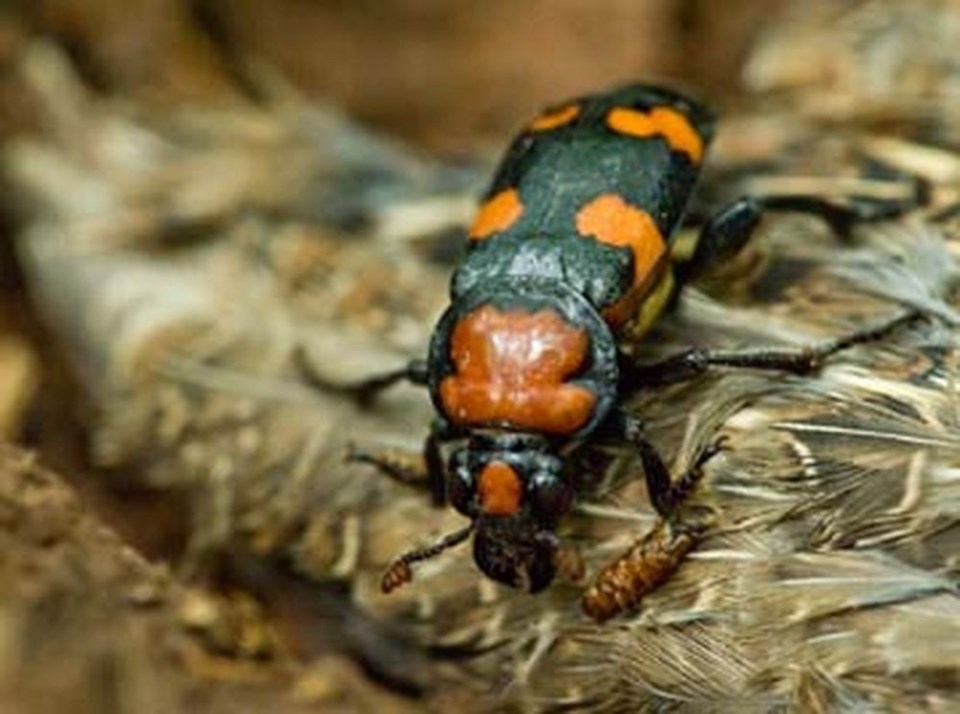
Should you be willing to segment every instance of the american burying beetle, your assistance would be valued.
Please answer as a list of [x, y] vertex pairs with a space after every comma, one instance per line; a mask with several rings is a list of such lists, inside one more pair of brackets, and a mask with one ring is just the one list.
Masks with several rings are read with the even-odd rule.
[[[575, 99], [547, 110], [525, 127], [510, 145], [468, 233], [468, 252], [451, 279], [451, 303], [434, 330], [427, 359], [342, 389], [363, 401], [402, 379], [428, 388], [438, 415], [423, 447], [429, 485], [437, 502], [448, 502], [471, 520], [468, 526], [431, 546], [402, 555], [384, 576], [383, 589], [388, 592], [413, 577], [409, 567], [473, 536], [474, 559], [482, 571], [497, 582], [535, 592], [548, 586], [556, 574], [559, 543], [555, 528], [574, 502], [576, 453], [608, 442], [628, 444], [640, 457], [651, 502], [663, 521], [656, 533], [603, 571], [582, 601], [587, 614], [602, 620], [635, 603], [643, 592], [665, 580], [694, 543], [693, 534], [676, 521], [677, 508], [715, 448], [705, 451], [690, 470], [675, 479], [644, 434], [642, 421], [621, 407], [624, 399], [641, 388], [689, 379], [714, 366], [809, 372], [838, 350], [882, 336], [918, 314], [904, 309], [886, 323], [800, 350], [688, 351], [651, 365], [637, 365], [630, 349], [669, 305], [680, 287], [737, 255], [767, 210], [803, 211], [820, 216], [841, 236], [858, 222], [898, 216], [908, 203], [839, 204], [813, 196], [742, 197], [703, 224], [693, 254], [682, 263], [671, 258], [671, 240], [684, 218], [714, 127], [713, 115], [699, 103], [665, 88], [637, 84]], [[409, 483], [414, 477], [399, 464], [382, 456], [357, 452], [355, 457]], [[458, 444], [444, 461], [444, 445]]]

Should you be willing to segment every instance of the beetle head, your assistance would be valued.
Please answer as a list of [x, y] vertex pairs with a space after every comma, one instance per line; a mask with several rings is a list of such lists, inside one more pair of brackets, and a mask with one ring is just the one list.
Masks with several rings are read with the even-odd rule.
[[395, 562], [384, 581], [384, 590], [391, 590], [412, 578], [410, 563], [433, 557], [474, 535], [473, 553], [476, 564], [488, 577], [500, 583], [532, 592], [544, 589], [554, 580], [559, 540], [554, 532], [557, 523], [573, 503], [573, 490], [564, 475], [563, 461], [551, 451], [546, 440], [542, 436], [509, 432], [473, 433], [467, 444], [453, 452], [448, 464], [447, 498], [456, 509], [471, 519], [471, 525], [432, 546], [408, 552]]
[[574, 493], [564, 476], [562, 460], [550, 450], [546, 441], [541, 436], [513, 433], [474, 434], [467, 445], [452, 454], [448, 472], [448, 498], [456, 509], [476, 522], [473, 551], [476, 564], [485, 574], [498, 582], [533, 592], [543, 589], [552, 581], [556, 570], [554, 562], [558, 544], [554, 531], [558, 520], [570, 509]]

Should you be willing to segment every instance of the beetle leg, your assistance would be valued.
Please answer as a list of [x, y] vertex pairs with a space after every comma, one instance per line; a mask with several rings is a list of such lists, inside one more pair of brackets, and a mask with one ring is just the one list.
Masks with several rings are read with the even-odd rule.
[[623, 430], [621, 435], [623, 439], [635, 447], [642, 462], [646, 485], [651, 503], [656, 511], [665, 518], [673, 513], [678, 502], [674, 497], [670, 472], [657, 450], [643, 433], [641, 421], [624, 414], [621, 420]]
[[669, 470], [656, 448], [647, 438], [644, 432], [642, 421], [620, 410], [615, 413], [611, 423], [613, 435], [632, 445], [637, 451], [643, 465], [646, 484], [651, 503], [661, 517], [668, 520], [673, 518], [677, 509], [687, 497], [702, 476], [702, 466], [723, 448], [723, 441], [718, 441], [707, 448], [699, 455], [695, 463], [674, 481], [671, 477]]
[[707, 220], [701, 228], [691, 256], [675, 265], [674, 270], [678, 286], [696, 279], [723, 264], [740, 252], [752, 236], [762, 217], [762, 209], [754, 198], [744, 197], [726, 206]]
[[405, 381], [416, 386], [427, 386], [429, 379], [429, 372], [426, 360], [415, 358], [402, 367], [391, 371], [369, 377], [357, 382], [344, 384], [328, 381], [318, 374], [312, 369], [304, 365], [303, 371], [305, 378], [314, 386], [322, 390], [341, 394], [351, 398], [360, 404], [365, 406], [370, 404], [381, 392], [399, 383]]
[[421, 458], [409, 452], [401, 452], [396, 450], [368, 451], [351, 446], [347, 456], [347, 461], [365, 463], [373, 466], [385, 475], [401, 484], [429, 491], [434, 504], [439, 507], [445, 505], [446, 497], [445, 472], [441, 450], [442, 443], [452, 437], [440, 425], [434, 425], [425, 440]]
[[424, 446], [424, 459], [427, 469], [428, 483], [434, 505], [438, 507], [445, 505], [446, 501], [446, 486], [445, 469], [441, 449], [443, 436], [435, 424], [426, 438]]
[[667, 581], [679, 567], [702, 534], [702, 527], [682, 523], [677, 516], [677, 510], [701, 478], [703, 465], [724, 447], [720, 440], [703, 451], [694, 464], [675, 483], [671, 481], [668, 469], [653, 446], [644, 435], [641, 421], [619, 410], [609, 426], [619, 437], [636, 447], [643, 463], [647, 486], [651, 501], [661, 518], [652, 531], [637, 539], [625, 552], [605, 566], [595, 577], [592, 583], [583, 594], [581, 604], [585, 613], [599, 623], [639, 604], [643, 597]]
[[882, 323], [818, 344], [791, 350], [784, 349], [714, 350], [694, 348], [648, 365], [623, 364], [622, 392], [627, 393], [645, 387], [663, 385], [688, 381], [715, 367], [722, 367], [782, 371], [798, 374], [807, 374], [820, 368], [825, 360], [836, 353], [856, 345], [884, 338], [898, 328], [923, 317], [924, 313], [920, 310], [910, 309]]
[[930, 183], [921, 177], [912, 176], [914, 187], [913, 195], [903, 200], [879, 200], [853, 199], [845, 203], [813, 195], [773, 195], [741, 198], [723, 208], [708, 219], [701, 229], [691, 256], [674, 266], [678, 282], [682, 284], [698, 278], [725, 264], [747, 244], [766, 212], [796, 212], [814, 215], [824, 220], [838, 237], [845, 240], [849, 238], [854, 227], [858, 224], [893, 219], [930, 201]]

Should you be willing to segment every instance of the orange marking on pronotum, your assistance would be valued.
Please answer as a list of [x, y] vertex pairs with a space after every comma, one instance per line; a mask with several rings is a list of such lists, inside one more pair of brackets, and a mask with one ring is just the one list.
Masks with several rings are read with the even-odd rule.
[[569, 104], [544, 113], [529, 123], [528, 129], [532, 131], [549, 131], [563, 126], [570, 123], [579, 115], [581, 110], [579, 104]]
[[499, 192], [487, 200], [480, 208], [468, 233], [469, 239], [483, 239], [493, 234], [507, 229], [520, 219], [524, 208], [517, 189], [506, 189]]
[[622, 134], [639, 137], [662, 136], [673, 150], [686, 153], [693, 163], [699, 163], [702, 159], [704, 151], [704, 140], [683, 113], [669, 107], [654, 107], [648, 112], [625, 108], [614, 108], [608, 113], [606, 122], [611, 129]]
[[523, 487], [519, 477], [511, 466], [501, 461], [491, 461], [484, 468], [480, 474], [477, 485], [477, 490], [480, 500], [482, 510], [485, 514], [492, 515], [508, 516], [513, 515], [519, 510]]
[[566, 383], [566, 379], [580, 369], [588, 358], [589, 337], [584, 330], [568, 323], [551, 308], [530, 312], [519, 308], [501, 311], [491, 305], [484, 305], [461, 319], [454, 328], [449, 352], [457, 372], [442, 381], [440, 387], [441, 402], [448, 417], [457, 424], [506, 424], [517, 428], [556, 434], [571, 434], [584, 425], [592, 414], [597, 397], [587, 387]]

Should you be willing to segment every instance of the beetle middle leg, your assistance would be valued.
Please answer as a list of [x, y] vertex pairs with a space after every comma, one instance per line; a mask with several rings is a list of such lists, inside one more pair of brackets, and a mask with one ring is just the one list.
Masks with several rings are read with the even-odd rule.
[[625, 364], [620, 391], [626, 393], [650, 386], [658, 386], [686, 381], [694, 378], [715, 367], [781, 371], [797, 374], [806, 374], [819, 369], [827, 358], [841, 351], [860, 344], [883, 339], [902, 326], [924, 317], [924, 313], [916, 309], [909, 309], [881, 323], [814, 345], [793, 349], [774, 349], [716, 350], [693, 348], [648, 365]]
[[669, 470], [655, 448], [646, 438], [641, 421], [619, 410], [609, 423], [610, 433], [636, 448], [642, 462], [649, 496], [661, 519], [652, 530], [637, 540], [619, 556], [603, 567], [583, 594], [581, 604], [585, 613], [599, 623], [639, 604], [643, 597], [667, 581], [679, 567], [701, 536], [702, 528], [682, 522], [678, 516], [678, 509], [700, 479], [703, 465], [722, 448], [722, 442], [717, 442], [703, 451], [692, 466], [676, 480], [671, 479]]
[[619, 409], [611, 418], [608, 426], [610, 435], [632, 446], [640, 457], [651, 503], [659, 515], [665, 519], [673, 519], [678, 508], [690, 493], [702, 474], [702, 466], [722, 449], [722, 442], [717, 442], [704, 449], [692, 466], [676, 479], [672, 477], [668, 468], [654, 445], [646, 438], [642, 421]]

